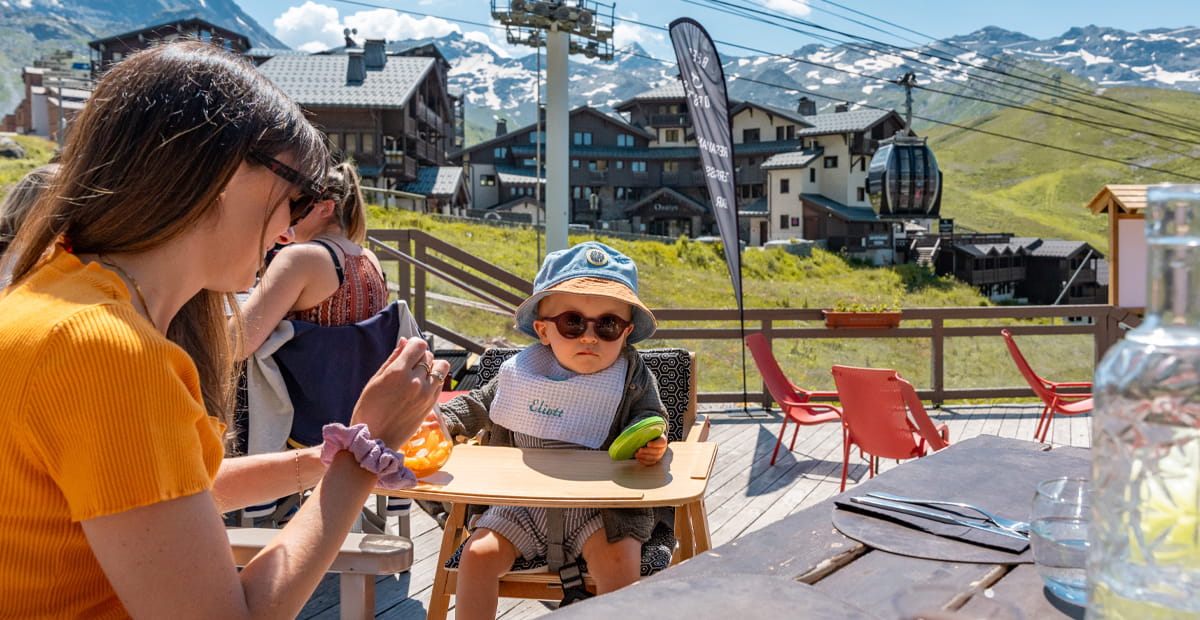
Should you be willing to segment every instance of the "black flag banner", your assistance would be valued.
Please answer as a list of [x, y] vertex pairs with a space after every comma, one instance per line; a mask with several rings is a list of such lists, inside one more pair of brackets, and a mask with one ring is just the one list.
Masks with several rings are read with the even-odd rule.
[[719, 230], [738, 308], [742, 310], [742, 290], [740, 272], [740, 256], [731, 132], [725, 78], [719, 57], [711, 38], [700, 24], [689, 18], [679, 18], [670, 24], [669, 29], [703, 166], [706, 184]]

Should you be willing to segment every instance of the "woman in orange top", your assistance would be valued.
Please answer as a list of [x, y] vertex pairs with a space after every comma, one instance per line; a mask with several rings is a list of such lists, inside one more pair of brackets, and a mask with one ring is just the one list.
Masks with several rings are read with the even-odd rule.
[[234, 565], [220, 514], [237, 501], [263, 501], [295, 490], [315, 474], [287, 455], [222, 463], [222, 421], [231, 412], [232, 360], [224, 315], [231, 294], [250, 286], [267, 247], [319, 199], [327, 152], [321, 136], [292, 101], [247, 63], [213, 45], [179, 41], [132, 55], [105, 74], [71, 128], [54, 190], [38, 200], [0, 263], [11, 268], [12, 284], [0, 296], [0, 527], [0, 618], [294, 618], [329, 566], [368, 494], [376, 484], [402, 485], [407, 479], [387, 446], [399, 446], [415, 431], [435, 400], [447, 364], [433, 361], [423, 341], [402, 342], [364, 390], [353, 416], [385, 445], [371, 442], [362, 427], [327, 429], [322, 461], [329, 465], [313, 495], [275, 540], [239, 572]]

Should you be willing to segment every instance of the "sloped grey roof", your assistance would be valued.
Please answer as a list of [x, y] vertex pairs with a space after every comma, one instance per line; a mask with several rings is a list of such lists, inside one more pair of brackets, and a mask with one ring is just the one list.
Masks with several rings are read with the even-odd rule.
[[874, 222], [880, 221], [877, 214], [870, 207], [848, 206], [819, 194], [803, 193], [799, 196], [804, 200], [817, 205], [849, 221]]
[[737, 212], [738, 215], [754, 216], [765, 215], [769, 213], [768, 206], [768, 198], [764, 196], [742, 206]]
[[1009, 256], [1027, 254], [1024, 244], [1016, 242], [1016, 239], [1011, 239], [1009, 243], [985, 243], [975, 244], [956, 242], [954, 246], [957, 251], [960, 251], [973, 257], [981, 258], [989, 256]]
[[302, 56], [275, 56], [258, 67], [261, 72], [302, 106], [401, 109], [436, 62], [435, 58], [425, 57], [386, 56], [387, 61], [383, 69], [367, 69], [365, 79], [360, 83], [347, 83], [346, 78], [348, 55], [306, 55]]
[[534, 196], [521, 196], [509, 201], [489, 207], [488, 206], [487, 211], [509, 211], [518, 206], [525, 204], [540, 208], [541, 204]]
[[[502, 184], [514, 184], [521, 185], [523, 184], [536, 185], [538, 181], [535, 170], [536, 169], [512, 166], [496, 166], [496, 171]], [[544, 176], [540, 181], [545, 185], [546, 180]]]
[[285, 48], [253, 47], [244, 52], [245, 56], [257, 58], [269, 58], [277, 56], [304, 56], [309, 54], [303, 51]]
[[403, 191], [430, 196], [448, 196], [454, 194], [458, 189], [462, 181], [463, 175], [462, 168], [455, 166], [447, 166], [443, 167], [426, 167], [418, 169], [417, 180], [404, 186]]
[[[579, 106], [569, 112], [568, 122], [578, 114], [591, 114], [615, 125], [631, 133], [636, 133], [650, 139], [656, 139], [656, 135], [648, 130], [632, 125], [619, 116], [608, 114], [589, 106]], [[493, 147], [493, 145], [507, 141], [511, 141], [514, 135], [536, 130], [536, 122], [509, 131], [505, 134], [448, 154], [449, 159], [459, 159], [463, 154], [476, 152]], [[524, 144], [515, 144], [511, 146], [514, 153]], [[532, 155], [535, 144], [527, 143], [530, 148], [528, 155]], [[577, 148], [572, 145], [572, 153]], [[545, 124], [542, 131], [546, 131]]]
[[759, 167], [764, 170], [771, 169], [803, 168], [822, 155], [824, 150], [822, 146], [815, 149], [806, 149], [802, 151], [795, 151], [777, 154], [770, 157]]
[[890, 110], [866, 109], [859, 109], [845, 112], [827, 113], [801, 117], [813, 127], [797, 129], [797, 136], [811, 136], [838, 133], [848, 133], [868, 130], [894, 112]]
[[730, 113], [731, 117], [736, 115], [745, 109], [756, 108], [764, 111], [772, 115], [778, 116], [792, 121], [798, 123], [804, 127], [813, 127], [812, 116], [808, 116], [801, 114], [797, 111], [770, 105], [748, 102], [743, 102], [731, 108]]
[[1019, 243], [1026, 248], [1029, 254], [1036, 257], [1057, 258], [1065, 258], [1073, 256], [1078, 253], [1083, 253], [1087, 249], [1091, 249], [1097, 258], [1102, 258], [1101, 254], [1085, 242], [1056, 239], [1044, 239], [1024, 237], [1013, 237], [1012, 242]]
[[623, 107], [636, 101], [663, 100], [671, 100], [684, 99], [686, 96], [682, 82], [678, 80], [671, 80], [665, 84], [647, 91], [635, 95], [631, 98], [616, 105], [614, 109], [620, 110]]

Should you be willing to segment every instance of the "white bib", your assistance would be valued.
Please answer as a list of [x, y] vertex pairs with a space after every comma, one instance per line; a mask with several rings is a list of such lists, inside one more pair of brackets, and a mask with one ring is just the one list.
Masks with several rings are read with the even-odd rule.
[[625, 379], [628, 363], [622, 354], [610, 368], [591, 374], [578, 374], [559, 365], [550, 347], [535, 343], [503, 363], [498, 374], [496, 394], [489, 412], [492, 421], [514, 431], [544, 439], [564, 441], [595, 449], [599, 449], [607, 438], [625, 390]]

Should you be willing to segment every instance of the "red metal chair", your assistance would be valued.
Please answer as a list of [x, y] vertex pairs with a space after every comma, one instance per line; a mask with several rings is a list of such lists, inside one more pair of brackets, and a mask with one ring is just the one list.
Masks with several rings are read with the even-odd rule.
[[[1001, 333], [1005, 340], [1010, 354], [1022, 375], [1032, 388], [1035, 393], [1045, 403], [1036, 429], [1034, 439], [1045, 443], [1054, 413], [1065, 415], [1087, 414], [1093, 410], [1093, 400], [1090, 391], [1092, 387], [1092, 382], [1054, 382], [1042, 378], [1034, 372], [1007, 329], [1002, 329]], [[1065, 388], [1087, 388], [1090, 392], [1059, 392]]]
[[811, 392], [800, 388], [785, 377], [774, 356], [769, 343], [762, 333], [754, 333], [745, 337], [745, 341], [751, 352], [756, 365], [769, 392], [784, 413], [783, 421], [770, 464], [774, 465], [789, 419], [796, 424], [789, 450], [793, 450], [800, 425], [812, 425], [835, 421], [840, 418], [840, 410], [832, 405], [808, 402], [815, 396], [836, 397], [837, 392]]
[[834, 365], [832, 371], [842, 407], [843, 441], [844, 445], [841, 491], [845, 490], [851, 447], [856, 446], [868, 455], [869, 475], [873, 477], [877, 469], [879, 458], [904, 459], [924, 456], [930, 448], [935, 451], [946, 447], [950, 443], [947, 424], [935, 425], [926, 412], [912, 385], [892, 369], [860, 368]]

